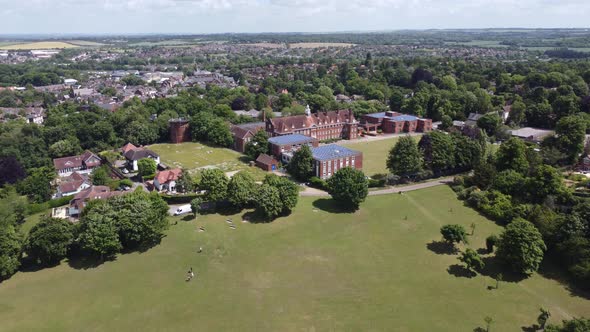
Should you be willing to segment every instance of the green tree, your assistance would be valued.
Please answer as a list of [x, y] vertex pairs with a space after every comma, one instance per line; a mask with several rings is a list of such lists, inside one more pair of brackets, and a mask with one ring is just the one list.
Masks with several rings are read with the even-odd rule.
[[54, 158], [58, 158], [68, 156], [73, 156], [79, 154], [81, 150], [79, 143], [77, 139], [64, 139], [54, 143], [49, 146], [49, 155]]
[[110, 179], [109, 174], [106, 168], [106, 166], [102, 166], [93, 170], [91, 176], [93, 186], [94, 185], [107, 185]]
[[458, 260], [465, 264], [468, 270], [473, 271], [475, 272], [480, 271], [484, 268], [485, 265], [479, 254], [474, 250], [470, 248], [467, 248], [465, 252], [462, 253], [460, 257], [458, 257]]
[[297, 185], [285, 177], [278, 176], [274, 174], [269, 174], [265, 176], [263, 183], [269, 185], [278, 189], [280, 198], [283, 205], [283, 213], [288, 213], [297, 205], [299, 194], [299, 189]]
[[441, 227], [440, 232], [443, 237], [445, 241], [451, 244], [463, 242], [464, 243], [468, 243], [467, 234], [466, 230], [462, 225], [454, 224], [449, 224]]
[[154, 159], [148, 158], [145, 158], [141, 159], [137, 162], [139, 175], [143, 177], [146, 176], [151, 176], [155, 174], [157, 169], [156, 161]]
[[516, 272], [529, 275], [537, 270], [543, 258], [544, 252], [547, 248], [540, 233], [536, 227], [528, 221], [521, 218], [517, 218], [508, 225], [500, 237], [496, 254], [498, 258], [504, 262]]
[[491, 136], [495, 135], [499, 128], [502, 123], [501, 119], [497, 112], [492, 112], [484, 115], [477, 120], [477, 126], [486, 132], [487, 136]]
[[17, 188], [20, 193], [28, 196], [31, 201], [38, 203], [48, 201], [51, 197], [52, 190], [51, 183], [55, 177], [55, 172], [50, 167], [43, 167], [30, 170], [28, 178], [27, 177], [17, 185]]
[[580, 116], [568, 116], [559, 120], [556, 127], [557, 141], [559, 148], [567, 154], [570, 163], [574, 163], [578, 158], [578, 156], [584, 151], [585, 134], [587, 129], [587, 125]]
[[241, 208], [247, 207], [249, 205], [256, 199], [256, 184], [254, 179], [249, 173], [243, 172], [239, 172], [232, 177], [229, 181], [227, 188], [227, 198], [230, 203], [236, 207]]
[[533, 172], [532, 176], [527, 179], [528, 192], [531, 194], [532, 198], [538, 202], [542, 202], [547, 197], [551, 195], [557, 195], [565, 191], [565, 187], [563, 183], [561, 173], [553, 167], [548, 165], [541, 165]]
[[522, 174], [526, 174], [530, 168], [526, 156], [526, 146], [524, 142], [517, 138], [511, 138], [503, 143], [498, 150], [496, 154], [496, 167], [498, 171], [509, 170], [513, 170]]
[[99, 256], [101, 261], [112, 258], [120, 251], [122, 247], [115, 222], [111, 217], [98, 213], [89, 213], [80, 218], [80, 230], [79, 241], [81, 248]]
[[390, 150], [386, 164], [386, 165], [390, 172], [397, 175], [406, 177], [415, 174], [421, 170], [422, 166], [422, 156], [418, 148], [416, 141], [410, 136], [405, 136], [400, 138], [393, 148]]
[[201, 210], [202, 199], [201, 197], [197, 197], [192, 200], [191, 200], [190, 204], [191, 210], [194, 215], [195, 219]]
[[492, 188], [497, 190], [505, 194], [512, 195], [522, 195], [525, 183], [525, 179], [523, 175], [513, 170], [506, 170], [497, 174], [495, 178], [493, 179]]
[[424, 156], [424, 163], [425, 167], [435, 172], [439, 172], [448, 169], [454, 168], [455, 164], [455, 147], [452, 136], [440, 131], [434, 131], [427, 134], [423, 135], [418, 145]]
[[346, 167], [340, 169], [331, 177], [327, 180], [328, 191], [332, 198], [343, 206], [353, 210], [358, 210], [359, 206], [366, 198], [368, 194], [368, 182], [363, 172], [354, 168]]
[[20, 260], [22, 249], [22, 238], [19, 233], [12, 224], [6, 223], [6, 220], [0, 220], [0, 280], [9, 277], [17, 271], [20, 266]]
[[201, 174], [201, 180], [199, 186], [200, 189], [206, 191], [206, 199], [211, 202], [217, 202], [226, 199], [227, 195], [227, 190], [229, 181], [226, 175], [219, 169], [204, 169]]
[[581, 332], [590, 331], [590, 319], [580, 318], [575, 318], [570, 320], [565, 320], [562, 322], [562, 326], [548, 325], [544, 331], [547, 332]]
[[538, 317], [537, 316], [537, 321], [541, 329], [544, 330], [547, 322], [549, 318], [551, 315], [549, 311], [543, 308], [540, 308], [540, 313]]
[[313, 174], [313, 158], [311, 150], [308, 145], [303, 145], [299, 150], [294, 153], [289, 164], [287, 165], [287, 169], [290, 174], [296, 179], [303, 182], [308, 181]]
[[176, 182], [176, 189], [177, 191], [182, 193], [186, 193], [194, 191], [195, 187], [195, 183], [192, 177], [188, 171], [183, 169], [177, 181]]
[[279, 190], [276, 188], [266, 184], [263, 184], [259, 189], [257, 198], [255, 202], [258, 211], [267, 219], [271, 220], [277, 217], [283, 210], [283, 203], [281, 202]]
[[246, 144], [245, 149], [245, 154], [253, 160], [256, 160], [260, 154], [265, 154], [269, 153], [268, 136], [264, 130], [258, 130], [255, 134], [250, 141]]
[[30, 230], [24, 246], [24, 250], [28, 256], [34, 260], [39, 264], [44, 265], [49, 265], [58, 263], [65, 258], [74, 239], [73, 224], [66, 220], [53, 218], [44, 218]]
[[218, 146], [225, 147], [230, 147], [233, 143], [233, 137], [230, 130], [229, 125], [222, 119], [218, 118], [212, 122], [208, 132], [207, 139], [210, 142]]

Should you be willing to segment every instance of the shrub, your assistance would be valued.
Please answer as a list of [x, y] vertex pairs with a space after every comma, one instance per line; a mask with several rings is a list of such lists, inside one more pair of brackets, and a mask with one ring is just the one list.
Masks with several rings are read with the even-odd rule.
[[498, 236], [494, 234], [489, 236], [486, 239], [486, 246], [488, 253], [492, 253], [499, 240]]
[[54, 208], [62, 206], [68, 204], [73, 198], [73, 196], [65, 196], [60, 198], [54, 199], [48, 202], [49, 209], [50, 208]]
[[311, 177], [309, 181], [309, 186], [318, 189], [323, 190], [327, 190], [327, 185], [326, 181], [314, 176], [315, 177]]
[[195, 193], [189, 193], [191, 194], [179, 195], [160, 195], [164, 201], [168, 204], [188, 204], [194, 199], [201, 196]]
[[384, 187], [386, 183], [387, 182], [383, 179], [378, 179], [380, 180], [374, 179], [369, 179], [368, 182], [368, 187], [371, 188], [375, 188]]

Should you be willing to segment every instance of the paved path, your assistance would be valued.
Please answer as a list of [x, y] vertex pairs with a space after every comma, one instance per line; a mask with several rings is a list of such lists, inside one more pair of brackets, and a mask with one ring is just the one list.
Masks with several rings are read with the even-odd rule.
[[[384, 189], [379, 190], [369, 191], [368, 195], [370, 196], [391, 194], [395, 193], [413, 191], [447, 184], [453, 181], [453, 177], [446, 177], [431, 181], [409, 185], [390, 188]], [[306, 186], [305, 191], [300, 192], [300, 196], [311, 197], [319, 197], [330, 196], [327, 192], [313, 188], [307, 187]]]

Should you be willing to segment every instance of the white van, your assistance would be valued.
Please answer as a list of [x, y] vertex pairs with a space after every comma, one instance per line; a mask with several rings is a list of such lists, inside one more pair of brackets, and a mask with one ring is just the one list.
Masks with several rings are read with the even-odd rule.
[[183, 205], [179, 207], [178, 208], [174, 213], [174, 216], [178, 216], [184, 214], [189, 213], [191, 212], [191, 208], [190, 204], [186, 204], [188, 205]]

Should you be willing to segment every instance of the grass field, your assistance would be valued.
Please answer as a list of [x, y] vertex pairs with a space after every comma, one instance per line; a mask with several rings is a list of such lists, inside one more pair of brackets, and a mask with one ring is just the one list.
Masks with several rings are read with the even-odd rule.
[[103, 46], [106, 44], [91, 41], [81, 40], [68, 40], [68, 43], [78, 46], [87, 47], [96, 47]]
[[9, 45], [5, 46], [1, 46], [0, 49], [9, 50], [23, 50], [46, 49], [55, 49], [74, 48], [79, 47], [72, 44], [59, 41], [42, 41], [44, 42], [22, 43], [16, 43]]
[[[470, 237], [471, 248], [482, 248], [487, 235], [500, 232], [500, 227], [463, 206], [448, 187], [437, 187], [405, 194], [370, 197], [355, 214], [339, 213], [328, 199], [303, 198], [292, 215], [267, 224], [249, 224], [240, 222], [242, 214], [232, 216], [237, 229], [231, 230], [225, 221], [228, 216], [215, 215], [203, 216], [173, 225], [160, 245], [145, 252], [120, 255], [117, 260], [91, 268], [85, 268], [74, 262], [35, 272], [20, 272], [0, 285], [0, 331], [181, 331], [469, 331], [484, 326], [483, 318], [488, 315], [494, 319], [492, 331], [518, 331], [534, 322], [541, 306], [551, 310], [551, 323], [575, 316], [590, 316], [590, 301], [569, 291], [556, 281], [537, 275], [520, 282], [503, 282], [498, 290], [487, 290], [494, 282], [490, 276], [462, 277], [456, 256], [437, 250], [440, 225], [456, 222], [467, 227], [476, 222], [475, 236]], [[186, 270], [192, 266], [197, 276], [192, 282], [184, 282]], [[197, 232], [197, 226], [205, 226], [206, 232]], [[195, 251], [200, 245], [204, 250], [200, 255]]]
[[[363, 171], [366, 175], [371, 176], [378, 174], [383, 174], [388, 173], [386, 166], [386, 162], [389, 152], [399, 138], [399, 136], [379, 140], [369, 141], [346, 141], [338, 143], [352, 149], [360, 151], [363, 153]], [[420, 136], [415, 136], [416, 141], [420, 139]]]
[[192, 143], [174, 144], [156, 144], [149, 147], [161, 156], [161, 161], [171, 167], [180, 167], [189, 170], [194, 174], [198, 170], [211, 167], [219, 168], [225, 172], [240, 171], [245, 171], [250, 173], [258, 180], [262, 180], [266, 173], [259, 168], [248, 164], [242, 154], [230, 149], [211, 147], [198, 143]]

